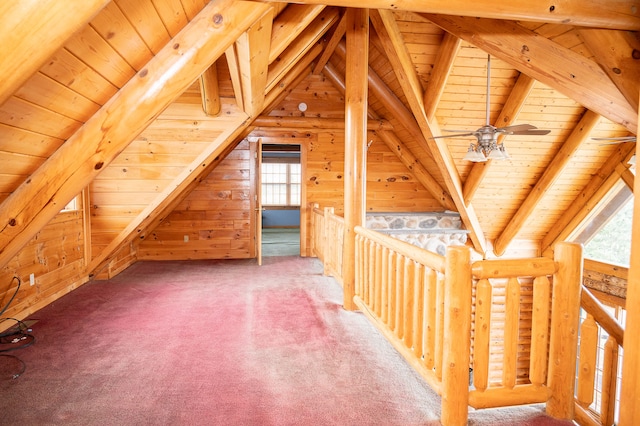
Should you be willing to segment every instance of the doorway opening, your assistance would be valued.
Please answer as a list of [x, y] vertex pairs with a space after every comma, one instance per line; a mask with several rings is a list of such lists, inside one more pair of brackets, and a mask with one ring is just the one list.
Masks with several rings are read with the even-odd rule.
[[278, 144], [262, 144], [261, 168], [260, 172], [262, 216], [262, 256], [285, 256], [300, 255], [300, 210], [301, 188], [301, 174], [300, 145]]

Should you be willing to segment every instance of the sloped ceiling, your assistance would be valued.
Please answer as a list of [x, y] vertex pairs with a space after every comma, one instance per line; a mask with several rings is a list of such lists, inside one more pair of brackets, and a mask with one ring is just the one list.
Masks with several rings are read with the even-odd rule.
[[[215, 165], [217, 160], [266, 116], [279, 115], [274, 108], [306, 75], [322, 74], [339, 88], [344, 88], [345, 34], [344, 6], [370, 7], [371, 26], [369, 71], [370, 117], [388, 122], [393, 128], [377, 132], [403, 149], [401, 154], [419, 170], [421, 181], [445, 209], [459, 210], [477, 252], [501, 254], [514, 239], [536, 241], [542, 251], [566, 236], [573, 222], [588, 212], [588, 203], [614, 177], [630, 173], [627, 163], [635, 144], [604, 145], [591, 138], [636, 134], [638, 115], [640, 1], [569, 1], [556, 6], [531, 5], [528, 1], [342, 1], [271, 2], [182, 0], [88, 1], [68, 3], [53, 0], [0, 5], [0, 41], [5, 50], [0, 63], [0, 225], [0, 265], [6, 264], [58, 211], [122, 154], [142, 132], [171, 132], [171, 103], [180, 97], [205, 95], [204, 109], [198, 104], [190, 134], [206, 134], [209, 143], [201, 144], [166, 181], [155, 198], [135, 207], [117, 235], [109, 235], [89, 267], [90, 272], [105, 262], [120, 245], [148, 232]], [[432, 139], [450, 129], [476, 129], [485, 123], [487, 53], [492, 56], [489, 121], [497, 127], [525, 122], [550, 131], [547, 136], [512, 136], [504, 141], [512, 160], [474, 164], [463, 161], [470, 139]]]

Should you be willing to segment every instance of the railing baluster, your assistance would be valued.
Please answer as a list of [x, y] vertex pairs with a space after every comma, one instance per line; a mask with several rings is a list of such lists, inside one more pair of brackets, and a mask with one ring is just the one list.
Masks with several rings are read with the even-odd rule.
[[539, 276], [534, 279], [533, 294], [532, 331], [529, 378], [532, 384], [540, 386], [546, 381], [548, 352], [550, 304], [550, 283], [547, 276]]
[[426, 271], [425, 282], [425, 312], [423, 329], [424, 331], [424, 364], [429, 369], [433, 369], [435, 360], [435, 345], [437, 330], [436, 324], [437, 304], [437, 294], [438, 276], [437, 272], [430, 268]]
[[492, 298], [492, 286], [488, 279], [482, 279], [477, 283], [476, 296], [475, 328], [473, 373], [474, 377], [474, 385], [477, 390], [484, 391], [488, 385], [488, 373], [489, 367], [490, 345], [491, 320]]
[[382, 253], [382, 249], [381, 244], [375, 243], [375, 251], [374, 286], [374, 301], [373, 305], [374, 307], [374, 311], [379, 318], [381, 314], [381, 289], [383, 262]]
[[403, 336], [403, 311], [404, 313], [403, 305], [405, 266], [405, 256], [398, 253], [396, 253], [397, 258], [396, 275], [395, 309], [394, 330], [397, 337], [402, 340]]
[[394, 251], [390, 251], [390, 259], [389, 274], [390, 278], [389, 283], [390, 283], [388, 296], [389, 300], [389, 308], [388, 317], [386, 322], [390, 329], [395, 332], [396, 316], [397, 307], [396, 304], [396, 288], [398, 285], [399, 280], [398, 279], [399, 274], [398, 269], [398, 254]]
[[435, 354], [434, 365], [436, 377], [442, 380], [443, 357], [444, 335], [444, 310], [445, 282], [445, 278], [444, 274], [438, 274], [436, 290], [436, 325], [435, 348]]
[[618, 361], [618, 343], [611, 335], [606, 342], [604, 348], [603, 371], [602, 383], [601, 420], [602, 425], [607, 426], [614, 425], [616, 400]]
[[504, 332], [503, 386], [510, 388], [514, 388], [517, 380], [517, 368], [518, 340], [520, 320], [520, 284], [517, 278], [508, 278], [506, 290]]
[[416, 355], [420, 360], [423, 355], [423, 344], [422, 340], [423, 332], [423, 318], [425, 313], [424, 298], [424, 278], [425, 268], [423, 264], [415, 263], [414, 286], [414, 294], [413, 299], [415, 299], [412, 329], [413, 331], [413, 347]]
[[577, 402], [586, 408], [593, 402], [596, 366], [598, 334], [598, 327], [592, 315], [588, 314], [580, 328], [580, 337], [579, 364], [577, 390]]
[[389, 249], [385, 247], [382, 248], [381, 275], [381, 287], [380, 291], [381, 295], [381, 310], [380, 317], [384, 324], [388, 324], [388, 320], [389, 300], [388, 296], [389, 292], [389, 269], [390, 260]]
[[403, 306], [403, 330], [402, 328], [403, 335], [402, 337], [407, 348], [413, 348], [413, 336], [412, 329], [414, 309], [415, 300], [414, 299], [415, 262], [407, 257], [404, 263], [403, 298], [404, 301]]

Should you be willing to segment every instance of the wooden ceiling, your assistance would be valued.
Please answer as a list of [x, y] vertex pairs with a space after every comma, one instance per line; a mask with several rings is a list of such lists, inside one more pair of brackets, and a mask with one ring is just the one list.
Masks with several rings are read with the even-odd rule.
[[[369, 7], [371, 27], [369, 63], [370, 117], [391, 125], [377, 133], [391, 141], [401, 141], [404, 159], [420, 168], [421, 181], [444, 208], [459, 211], [476, 249], [482, 254], [503, 252], [514, 239], [536, 242], [541, 252], [565, 237], [592, 208], [595, 200], [621, 177], [631, 182], [628, 161], [636, 144], [606, 145], [592, 138], [633, 135], [637, 132], [640, 71], [640, 1], [565, 1], [556, 6], [532, 5], [527, 0], [499, 2], [485, 0], [303, 1], [292, 4], [277, 1], [129, 0], [44, 1], [0, 4], [0, 43], [3, 47], [0, 78], [0, 265], [4, 265], [70, 200], [97, 177], [119, 172], [112, 167], [130, 162], [137, 145], [154, 137], [174, 140], [173, 164], [162, 171], [167, 187], [154, 189], [157, 195], [147, 201], [131, 200], [119, 233], [104, 238], [104, 251], [93, 260], [96, 267], [119, 247], [154, 226], [236, 140], [268, 117], [280, 114], [278, 106], [300, 82], [318, 75], [332, 82], [337, 91], [344, 89], [346, 6]], [[543, 136], [509, 136], [503, 140], [512, 160], [473, 164], [463, 160], [471, 138], [432, 139], [450, 129], [476, 129], [485, 123], [487, 55], [492, 56], [490, 121], [494, 126], [528, 123], [551, 132]], [[171, 109], [175, 100], [192, 104], [193, 118], [184, 116], [185, 109]], [[303, 118], [344, 119], [344, 111], [337, 111]]]

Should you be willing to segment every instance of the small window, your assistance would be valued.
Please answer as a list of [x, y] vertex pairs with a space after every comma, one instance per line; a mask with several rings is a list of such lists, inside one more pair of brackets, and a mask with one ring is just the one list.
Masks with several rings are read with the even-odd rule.
[[261, 172], [262, 186], [262, 204], [269, 206], [300, 206], [300, 186], [301, 182], [300, 173], [301, 171], [300, 164], [284, 163], [263, 163]]
[[75, 211], [81, 209], [79, 208], [80, 202], [80, 197], [79, 195], [75, 197], [61, 210], [61, 212], [70, 211]]

